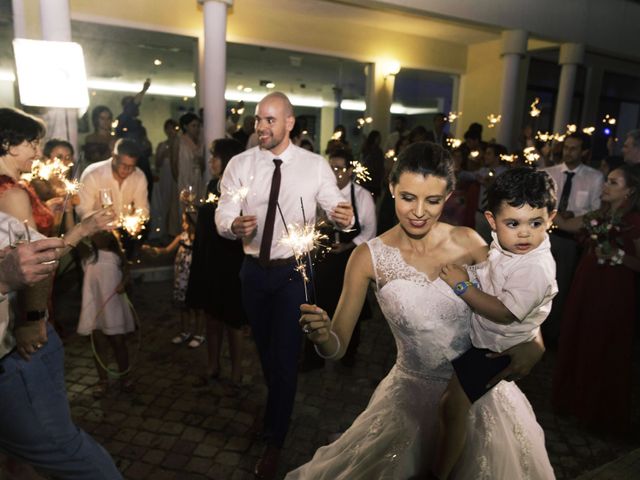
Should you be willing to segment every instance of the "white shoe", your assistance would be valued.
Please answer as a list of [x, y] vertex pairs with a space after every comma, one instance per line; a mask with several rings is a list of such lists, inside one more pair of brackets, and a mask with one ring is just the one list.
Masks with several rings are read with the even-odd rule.
[[194, 335], [188, 344], [189, 349], [190, 348], [197, 348], [202, 345], [205, 341], [205, 337], [201, 335]]
[[182, 332], [176, 336], [171, 340], [172, 344], [178, 345], [183, 343], [191, 339], [192, 335], [191, 333], [186, 332]]

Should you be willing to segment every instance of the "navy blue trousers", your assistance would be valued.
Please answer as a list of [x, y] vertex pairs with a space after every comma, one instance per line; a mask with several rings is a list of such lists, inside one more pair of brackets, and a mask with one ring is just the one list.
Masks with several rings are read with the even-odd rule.
[[243, 303], [259, 353], [263, 373], [268, 390], [268, 396], [264, 419], [264, 435], [268, 444], [282, 448], [289, 427], [297, 385], [298, 362], [303, 334], [299, 325], [300, 305], [305, 302], [303, 282], [299, 273], [294, 270], [295, 264], [271, 267], [262, 267], [254, 257], [246, 256], [240, 273]]

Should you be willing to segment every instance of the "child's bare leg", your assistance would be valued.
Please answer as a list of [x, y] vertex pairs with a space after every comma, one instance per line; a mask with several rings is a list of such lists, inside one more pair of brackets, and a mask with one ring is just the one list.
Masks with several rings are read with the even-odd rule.
[[440, 401], [439, 410], [439, 421], [438, 442], [435, 460], [432, 470], [433, 475], [440, 480], [447, 479], [457, 462], [462, 452], [466, 438], [466, 419], [471, 404], [463, 389], [454, 373]]

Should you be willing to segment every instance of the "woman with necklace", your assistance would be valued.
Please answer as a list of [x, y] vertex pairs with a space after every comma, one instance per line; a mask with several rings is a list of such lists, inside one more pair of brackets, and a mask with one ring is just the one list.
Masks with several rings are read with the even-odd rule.
[[563, 315], [556, 368], [554, 376], [553, 401], [557, 410], [575, 415], [588, 426], [597, 430], [620, 433], [629, 429], [632, 376], [632, 347], [634, 323], [636, 318], [637, 298], [636, 278], [640, 268], [640, 165], [623, 165], [609, 173], [601, 194], [602, 206], [599, 210], [571, 219], [555, 219], [559, 228], [568, 232], [585, 234], [585, 249], [575, 273]]

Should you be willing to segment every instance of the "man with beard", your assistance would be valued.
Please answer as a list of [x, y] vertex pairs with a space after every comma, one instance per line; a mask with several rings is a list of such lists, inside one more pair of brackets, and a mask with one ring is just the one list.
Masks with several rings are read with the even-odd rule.
[[268, 391], [262, 434], [267, 445], [265, 452], [256, 465], [255, 473], [258, 478], [271, 479], [276, 475], [279, 454], [288, 430], [296, 391], [298, 362], [301, 344], [300, 305], [305, 302], [304, 285], [290, 247], [279, 242], [286, 233], [284, 224], [303, 224], [303, 204], [307, 222], [314, 222], [317, 205], [325, 210], [330, 220], [343, 229], [353, 223], [353, 209], [340, 192], [329, 164], [320, 156], [293, 145], [288, 137], [295, 123], [292, 105], [284, 93], [274, 92], [263, 98], [256, 108], [255, 125], [259, 145], [236, 156], [230, 160], [221, 182], [221, 194], [215, 220], [219, 234], [230, 239], [242, 239], [246, 256], [240, 274], [242, 285], [243, 304], [254, 334]]

